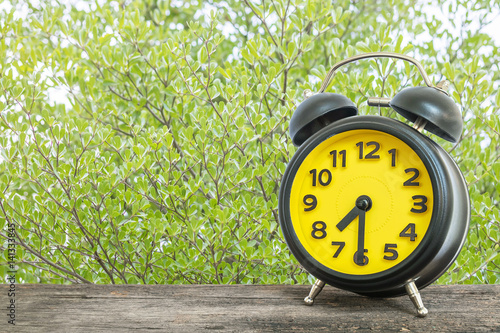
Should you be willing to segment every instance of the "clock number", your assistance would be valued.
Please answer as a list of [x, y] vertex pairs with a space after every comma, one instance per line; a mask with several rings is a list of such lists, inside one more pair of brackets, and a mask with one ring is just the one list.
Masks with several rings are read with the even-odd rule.
[[384, 257], [383, 258], [387, 260], [396, 260], [398, 257], [398, 253], [396, 249], [397, 248], [397, 244], [385, 243], [384, 253], [388, 253], [391, 255], [384, 255]]
[[368, 250], [367, 249], [363, 249], [361, 250], [356, 251], [353, 257], [353, 259], [354, 263], [360, 266], [364, 266], [368, 264], [369, 262], [369, 258], [363, 254], [368, 252]]
[[405, 169], [405, 173], [413, 173], [413, 176], [403, 183], [403, 186], [419, 186], [419, 182], [414, 181], [419, 177], [419, 170], [415, 168], [407, 168], [409, 169]]
[[[328, 169], [324, 169], [319, 172], [319, 174], [317, 174], [317, 169], [313, 169], [309, 171], [312, 176], [312, 186], [316, 186], [317, 182], [318, 181], [320, 185], [325, 186], [329, 185], [330, 184], [332, 179], [332, 175], [330, 171]], [[324, 176], [326, 173], [326, 180], [324, 180]]]
[[312, 224], [312, 229], [311, 236], [315, 239], [321, 239], [325, 238], [327, 234], [326, 231], [326, 223], [322, 221], [317, 221]]
[[403, 230], [399, 235], [401, 237], [409, 237], [410, 239], [410, 241], [415, 241], [417, 235], [415, 232], [415, 224], [413, 223], [409, 223]]
[[356, 144], [357, 147], [359, 147], [359, 159], [380, 159], [380, 156], [375, 154], [380, 148], [380, 144], [378, 142], [372, 141], [366, 143], [366, 146], [374, 146], [374, 148], [370, 152], [365, 155], [364, 154], [363, 150], [364, 142], [361, 141]]
[[310, 211], [315, 209], [317, 205], [317, 200], [315, 196], [310, 194], [306, 194], [303, 199], [303, 203], [309, 207], [304, 208], [304, 211]]
[[418, 213], [423, 213], [427, 211], [427, 204], [426, 206], [427, 200], [428, 200], [426, 196], [422, 195], [416, 195], [411, 197], [414, 200], [421, 200], [418, 202], [414, 202], [413, 205], [421, 208], [417, 209], [415, 208], [411, 208], [411, 212]]
[[337, 258], [345, 246], [345, 242], [338, 242], [332, 241], [331, 245], [332, 244], [334, 246], [339, 246], [334, 255], [333, 254], [333, 258]]
[[[338, 152], [338, 155], [340, 155], [342, 162], [341, 160], [341, 165], [342, 167], [346, 167], [346, 150], [342, 150]], [[330, 156], [331, 154], [333, 158], [333, 167], [336, 168], [337, 166], [337, 150], [334, 150], [330, 152]]]
[[391, 163], [391, 167], [395, 167], [396, 165], [396, 154], [397, 150], [395, 148], [388, 151], [388, 153], [392, 155]]

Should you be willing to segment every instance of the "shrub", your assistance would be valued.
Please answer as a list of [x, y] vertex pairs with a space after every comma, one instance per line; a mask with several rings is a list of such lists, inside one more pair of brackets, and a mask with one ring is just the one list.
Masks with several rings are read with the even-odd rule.
[[[413, 1], [341, 1], [333, 3], [315, 0], [135, 1], [81, 2], [72, 6], [55, 2], [33, 6], [27, 1], [13, 1], [0, 13], [0, 102], [2, 134], [0, 141], [0, 247], [8, 259], [9, 225], [15, 225], [16, 253], [20, 281], [31, 283], [304, 283], [312, 281], [287, 250], [278, 227], [277, 198], [282, 173], [295, 150], [287, 134], [290, 117], [305, 89], [317, 91], [329, 68], [338, 61], [361, 52], [388, 51], [410, 54], [422, 61], [435, 83], [446, 77], [451, 83], [451, 92], [465, 118], [465, 129], [459, 144], [453, 145], [433, 137], [455, 157], [469, 184], [473, 211], [471, 228], [465, 248], [452, 268], [440, 279], [441, 283], [498, 283], [500, 275], [499, 221], [500, 141], [498, 52], [493, 40], [481, 31], [498, 7], [488, 1], [451, 3], [446, 16], [430, 16]], [[392, 96], [404, 87], [423, 84], [417, 70], [409, 65], [387, 59], [363, 61], [339, 71], [330, 90], [348, 95], [362, 112], [397, 117], [392, 111], [369, 109], [365, 102], [368, 96]], [[462, 21], [459, 33], [443, 29], [444, 23]], [[9, 265], [0, 265], [0, 272], [4, 277]]]

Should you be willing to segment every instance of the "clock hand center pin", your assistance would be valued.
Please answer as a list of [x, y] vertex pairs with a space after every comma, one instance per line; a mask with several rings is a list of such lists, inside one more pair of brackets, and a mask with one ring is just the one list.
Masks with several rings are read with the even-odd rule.
[[372, 206], [372, 201], [370, 197], [365, 195], [361, 195], [361, 196], [357, 198], [356, 203], [356, 207], [360, 209], [361, 210], [365, 211], [365, 212], [370, 210]]

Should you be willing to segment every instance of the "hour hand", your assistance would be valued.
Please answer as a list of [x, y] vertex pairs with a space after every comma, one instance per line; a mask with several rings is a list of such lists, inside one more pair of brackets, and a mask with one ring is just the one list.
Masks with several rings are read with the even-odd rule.
[[356, 206], [335, 226], [341, 231], [343, 231], [359, 214], [361, 210]]

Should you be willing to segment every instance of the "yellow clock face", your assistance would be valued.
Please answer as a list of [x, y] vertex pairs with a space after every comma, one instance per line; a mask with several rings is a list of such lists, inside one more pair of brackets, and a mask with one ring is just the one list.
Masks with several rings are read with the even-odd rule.
[[356, 275], [364, 275], [382, 272], [395, 266], [409, 256], [421, 242], [429, 227], [433, 210], [433, 188], [429, 173], [421, 159], [405, 142], [394, 136], [384, 132], [366, 129], [346, 131], [328, 138], [313, 149], [301, 163], [295, 175], [290, 193], [290, 215], [293, 227], [298, 239], [310, 256], [328, 268], [341, 273]]

